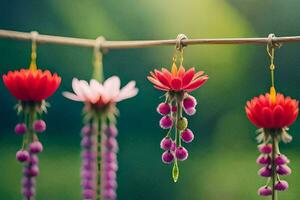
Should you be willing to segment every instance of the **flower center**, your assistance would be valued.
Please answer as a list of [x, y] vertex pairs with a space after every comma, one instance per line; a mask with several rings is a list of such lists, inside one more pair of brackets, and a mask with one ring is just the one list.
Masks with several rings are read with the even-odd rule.
[[272, 104], [275, 104], [276, 102], [276, 91], [275, 87], [272, 86], [270, 89], [270, 100]]

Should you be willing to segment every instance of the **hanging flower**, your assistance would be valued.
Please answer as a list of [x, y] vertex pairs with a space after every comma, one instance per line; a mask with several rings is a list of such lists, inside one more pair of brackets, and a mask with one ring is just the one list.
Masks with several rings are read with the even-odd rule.
[[[188, 120], [183, 115], [182, 111], [184, 110], [187, 115], [195, 115], [197, 102], [195, 98], [188, 93], [191, 92], [202, 86], [208, 80], [208, 76], [202, 71], [196, 72], [194, 68], [187, 70], [181, 65], [178, 70], [174, 62], [171, 72], [164, 68], [160, 71], [154, 69], [154, 72], [150, 72], [150, 76], [147, 77], [149, 81], [153, 83], [155, 88], [166, 92], [165, 97], [166, 97], [165, 101], [159, 104], [156, 111], [163, 116], [159, 122], [161, 129], [167, 129], [167, 135], [162, 140], [160, 144], [161, 148], [164, 152], [162, 155], [162, 162], [166, 164], [174, 163], [172, 174], [175, 183], [178, 179], [179, 174], [178, 161], [185, 161], [188, 157], [188, 150], [182, 146], [182, 141], [189, 144], [194, 138], [194, 134], [188, 127]], [[172, 129], [175, 133], [173, 138], [172, 133]]]
[[126, 99], [133, 97], [138, 93], [138, 89], [135, 86], [135, 81], [130, 81], [127, 85], [120, 89], [120, 80], [118, 76], [113, 76], [109, 78], [102, 84], [95, 80], [94, 79], [90, 80], [90, 84], [84, 80], [79, 80], [75, 77], [72, 82], [72, 86], [74, 93], [64, 92], [63, 95], [67, 98], [75, 101], [79, 101], [99, 106], [104, 106], [109, 104], [113, 104]]
[[[288, 165], [290, 161], [286, 156], [280, 153], [278, 144], [281, 140], [286, 143], [290, 142], [292, 138], [287, 132], [289, 126], [295, 122], [299, 112], [298, 101], [289, 97], [285, 97], [281, 94], [276, 94], [275, 88], [271, 86], [270, 93], [256, 97], [246, 103], [245, 109], [248, 118], [255, 126], [259, 127], [257, 139], [260, 144], [258, 147], [259, 152], [261, 153], [257, 159], [257, 163], [263, 167], [259, 171], [260, 176], [268, 178], [267, 184], [258, 189], [258, 194], [262, 196], [268, 196], [273, 195], [274, 197], [275, 190], [280, 191], [284, 191], [288, 189], [288, 183], [285, 181], [280, 179], [280, 176], [291, 175], [291, 170]], [[272, 181], [272, 187], [269, 186]]]
[[[117, 160], [118, 144], [116, 137], [118, 132], [115, 125], [116, 123], [115, 115], [119, 114], [117, 113], [116, 103], [135, 96], [138, 92], [138, 90], [135, 86], [135, 81], [131, 81], [120, 90], [120, 80], [118, 76], [113, 76], [106, 80], [103, 84], [94, 79], [89, 82], [75, 78], [72, 81], [72, 86], [74, 93], [68, 92], [64, 92], [63, 95], [67, 98], [75, 101], [79, 101], [85, 103], [84, 114], [85, 112], [84, 124], [85, 124], [82, 130], [82, 139], [81, 143], [82, 149], [82, 169], [81, 176], [82, 180], [81, 184], [83, 189], [82, 193], [83, 199], [94, 199], [97, 197], [106, 200], [112, 200], [116, 199], [116, 190], [117, 186], [116, 175], [118, 168]], [[99, 128], [99, 121], [103, 122]]]
[[41, 142], [39, 142], [38, 135], [46, 130], [46, 123], [41, 118], [44, 111], [45, 113], [47, 104], [45, 100], [55, 92], [61, 83], [61, 78], [56, 73], [52, 75], [50, 71], [46, 70], [45, 71], [37, 70], [35, 64], [31, 69], [22, 69], [18, 71], [10, 71], [2, 77], [5, 85], [11, 94], [17, 98], [20, 102], [16, 106], [18, 114], [21, 115], [22, 122], [18, 123], [15, 127], [16, 134], [24, 136], [22, 148], [16, 154], [16, 158], [19, 162], [24, 163], [23, 177], [22, 182], [22, 193], [25, 198], [28, 199], [34, 198], [36, 194], [35, 184], [36, 182], [35, 178], [39, 175], [38, 154], [42, 152], [43, 146]]
[[186, 71], [184, 67], [180, 66], [178, 70], [176, 65], [173, 65], [172, 68], [171, 72], [163, 67], [160, 72], [159, 70], [154, 70], [154, 72], [150, 72], [150, 76], [147, 77], [149, 81], [153, 83], [155, 88], [156, 88], [163, 91], [173, 91], [177, 92], [182, 91], [191, 92], [200, 87], [208, 80], [208, 76], [206, 75], [202, 75], [204, 74], [203, 70], [196, 73], [194, 68], [192, 68]]
[[39, 102], [46, 99], [52, 95], [56, 91], [59, 86], [61, 82], [61, 78], [55, 73], [52, 75], [50, 71], [48, 70], [43, 71], [39, 70], [22, 69], [18, 71], [9, 71], [7, 75], [3, 75], [3, 81], [5, 85], [13, 96], [15, 96], [18, 100], [25, 101]]
[[299, 112], [298, 105], [298, 101], [289, 97], [285, 97], [281, 94], [278, 93], [274, 103], [272, 103], [269, 94], [261, 95], [259, 97], [255, 97], [250, 101], [247, 102], [246, 109], [247, 117], [253, 124], [259, 128], [268, 128], [275, 129], [280, 128], [287, 127], [294, 123], [297, 117]]

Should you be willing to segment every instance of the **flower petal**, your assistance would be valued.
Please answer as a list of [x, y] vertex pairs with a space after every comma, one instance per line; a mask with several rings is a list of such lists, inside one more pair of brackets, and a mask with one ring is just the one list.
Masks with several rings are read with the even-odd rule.
[[194, 80], [184, 88], [186, 91], [191, 92], [196, 89], [200, 87], [208, 80], [208, 76], [206, 75]]
[[185, 73], [182, 80], [183, 87], [187, 86], [192, 80], [194, 76], [195, 72], [195, 68], [192, 68], [190, 69], [186, 72]]
[[62, 95], [67, 98], [74, 101], [84, 101], [84, 99], [78, 98], [80, 97], [70, 92], [63, 92]]
[[130, 81], [127, 85], [122, 88], [117, 98], [116, 99], [117, 102], [133, 97], [138, 94], [138, 89], [136, 88], [135, 87], [136, 82], [134, 81]]
[[283, 106], [277, 105], [274, 107], [273, 114], [273, 120], [274, 126], [278, 127], [278, 128], [282, 127], [284, 118], [284, 111], [282, 107]]
[[182, 82], [180, 78], [173, 78], [171, 82], [171, 88], [176, 91], [177, 91], [181, 90]]

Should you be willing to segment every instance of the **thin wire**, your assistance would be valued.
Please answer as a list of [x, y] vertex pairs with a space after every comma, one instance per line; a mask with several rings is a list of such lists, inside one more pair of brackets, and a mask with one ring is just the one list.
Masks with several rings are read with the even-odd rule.
[[102, 48], [102, 44], [105, 40], [105, 38], [101, 36], [100, 36], [96, 38], [96, 40], [94, 48], [94, 55], [93, 72], [93, 78], [100, 82], [103, 82], [104, 77], [103, 72], [103, 59]]
[[[158, 46], [169, 45], [176, 45], [176, 39], [170, 39], [168, 40], [155, 40], [133, 41], [106, 41], [101, 44], [102, 49], [113, 49], [136, 48], [142, 48]], [[257, 45], [268, 44], [270, 38], [229, 38], [193, 39], [186, 39], [182, 41], [182, 44], [186, 46], [188, 45], [207, 44], [255, 44]], [[36, 38], [36, 43], [49, 43], [63, 45], [67, 45], [87, 47], [95, 47], [96, 40], [79, 38], [65, 37], [48, 35], [43, 35], [39, 34]], [[31, 40], [32, 38], [30, 33], [13, 31], [5, 30], [0, 30], [0, 38], [3, 38], [19, 40]], [[277, 43], [281, 43], [300, 42], [300, 36], [289, 36], [285, 37], [274, 37], [271, 42]]]
[[281, 47], [282, 44], [274, 42], [273, 40], [275, 37], [276, 36], [272, 33], [268, 35], [268, 41], [267, 48], [267, 52], [270, 58], [270, 66], [269, 66], [271, 74], [271, 84], [274, 89], [275, 87], [274, 73], [275, 67], [274, 62], [275, 52], [275, 48], [277, 47]]
[[36, 39], [38, 35], [38, 32], [37, 31], [33, 31], [29, 34], [31, 34], [31, 38], [32, 42], [31, 47], [31, 60], [29, 68], [31, 70], [37, 70], [36, 60], [37, 58], [37, 52], [36, 54], [37, 44]]

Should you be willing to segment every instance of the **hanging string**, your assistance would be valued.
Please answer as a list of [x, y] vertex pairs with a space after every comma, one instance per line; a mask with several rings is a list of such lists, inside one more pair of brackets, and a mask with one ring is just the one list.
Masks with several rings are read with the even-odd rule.
[[37, 70], [36, 59], [37, 59], [37, 55], [36, 51], [37, 47], [36, 38], [37, 40], [38, 32], [36, 31], [32, 31], [31, 34], [32, 45], [31, 46], [31, 60], [29, 68], [31, 70]]
[[277, 48], [281, 46], [281, 44], [279, 43], [274, 42], [275, 34], [272, 33], [268, 35], [267, 52], [270, 58], [270, 66], [269, 66], [271, 74], [271, 86], [270, 90], [271, 102], [273, 102], [273, 104], [276, 100], [276, 96], [275, 81], [275, 77], [274, 73], [275, 69], [274, 59], [275, 55], [275, 48]]
[[188, 46], [182, 42], [184, 41], [182, 40], [186, 40], [188, 39], [186, 35], [182, 34], [179, 34], [176, 39], [176, 42], [173, 55], [173, 65], [176, 64], [178, 56], [179, 54], [179, 65], [180, 67], [183, 63], [183, 50], [185, 46]]
[[102, 36], [99, 36], [96, 40], [94, 48], [94, 54], [93, 71], [93, 78], [101, 83], [102, 83], [104, 79], [103, 70], [103, 58], [102, 45], [105, 40], [106, 39]]

